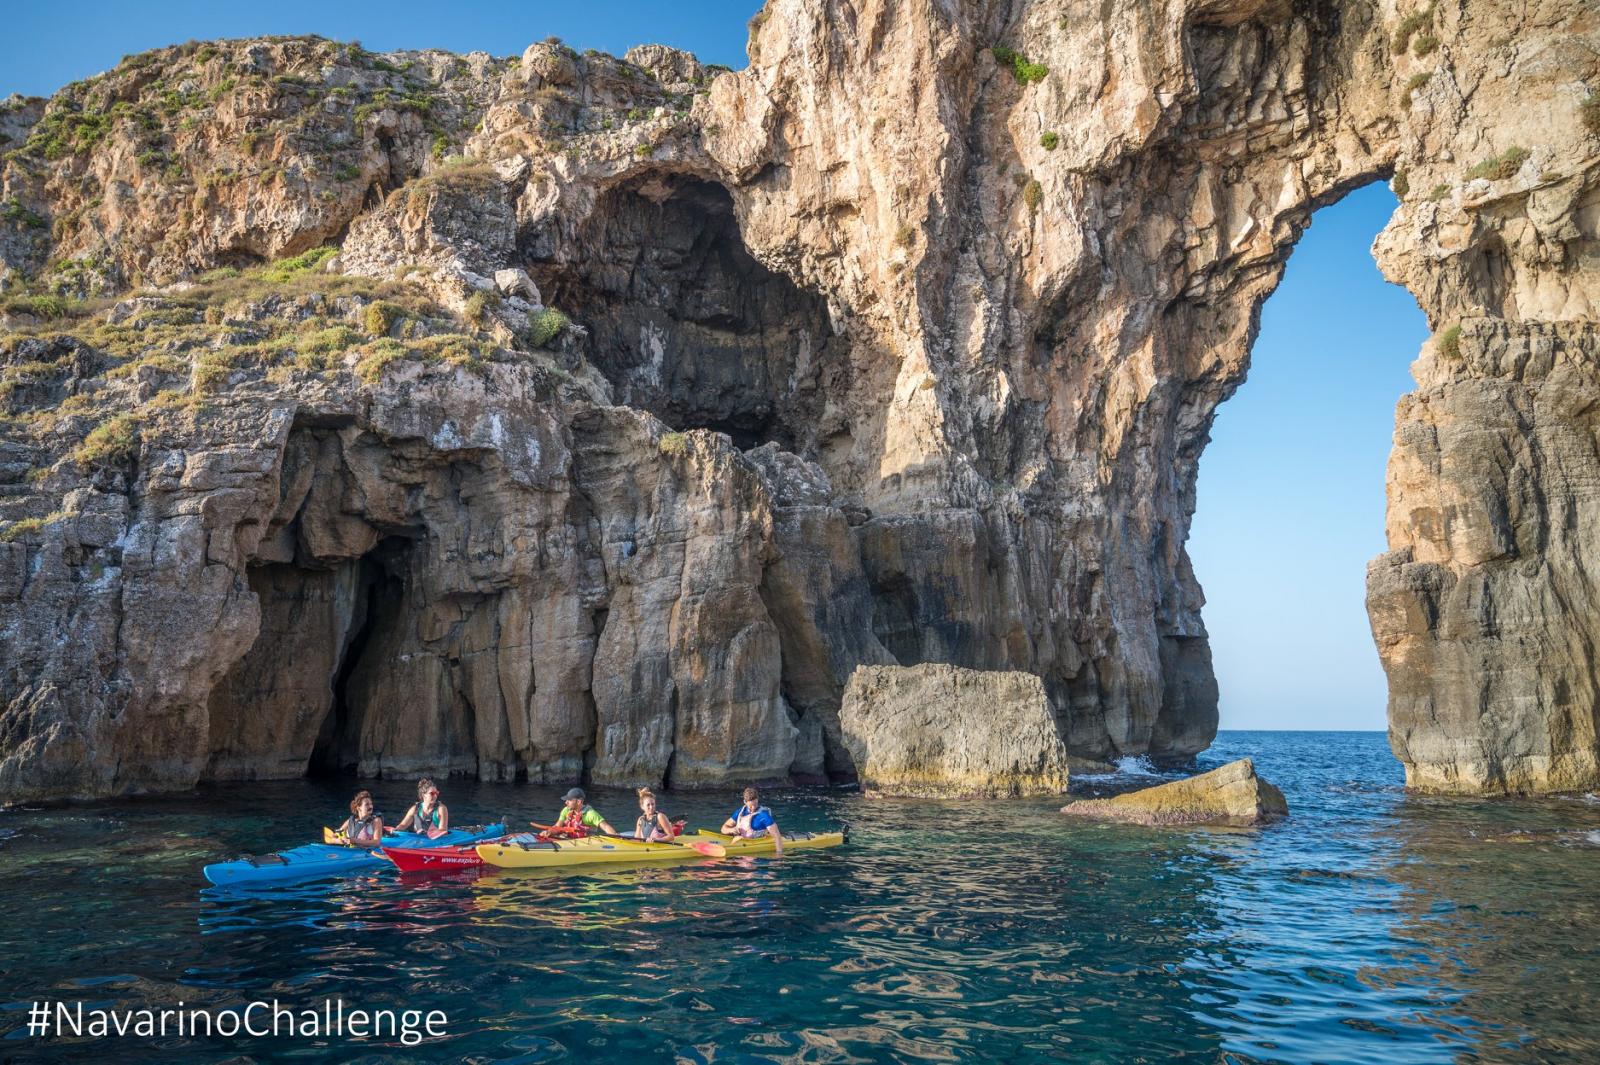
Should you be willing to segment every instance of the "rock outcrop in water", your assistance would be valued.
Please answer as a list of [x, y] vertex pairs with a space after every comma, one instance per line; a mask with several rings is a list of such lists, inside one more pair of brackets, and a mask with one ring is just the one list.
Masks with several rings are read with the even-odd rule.
[[1069, 758], [1041, 680], [1021, 672], [991, 672], [930, 664], [912, 667], [862, 666], [853, 673], [845, 690], [839, 717], [844, 744], [867, 794], [902, 796], [967, 796], [1008, 797], [1061, 794], [1068, 788]]
[[1217, 825], [1248, 827], [1265, 824], [1288, 815], [1288, 807], [1280, 790], [1256, 775], [1252, 759], [1244, 758], [1196, 776], [1104, 799], [1079, 800], [1065, 805], [1060, 812], [1074, 816], [1152, 826]]
[[9, 798], [95, 795], [328, 768], [682, 784], [851, 775], [837, 714], [856, 666], [937, 663], [1038, 675], [1072, 755], [1185, 761], [1213, 738], [1217, 706], [1198, 589], [1184, 551], [1199, 458], [1216, 408], [1243, 379], [1259, 309], [1314, 208], [1389, 175], [1404, 201], [1376, 248], [1383, 268], [1416, 295], [1438, 330], [1400, 412], [1390, 482], [1390, 552], [1368, 574], [1374, 631], [1391, 678], [1391, 732], [1413, 785], [1456, 790], [1539, 790], [1595, 784], [1594, 473], [1598, 20], [1579, 0], [1513, 9], [1208, 0], [1100, 5], [772, 0], [752, 24], [750, 69], [727, 73], [658, 46], [615, 59], [544, 42], [511, 59], [426, 52], [380, 55], [314, 38], [192, 44], [145, 54], [44, 101], [10, 100], [0, 109], [5, 421], [0, 463], [0, 793]]

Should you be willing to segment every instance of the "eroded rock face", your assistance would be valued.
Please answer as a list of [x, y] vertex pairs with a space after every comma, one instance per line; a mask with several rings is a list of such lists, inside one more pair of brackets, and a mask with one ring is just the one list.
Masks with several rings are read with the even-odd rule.
[[[88, 795], [347, 765], [374, 772], [686, 783], [850, 775], [838, 707], [856, 666], [941, 664], [1038, 676], [1072, 757], [1188, 760], [1214, 736], [1217, 700], [1198, 589], [1185, 552], [1198, 460], [1216, 408], [1242, 380], [1259, 308], [1314, 207], [1391, 174], [1404, 201], [1376, 248], [1382, 268], [1416, 295], [1439, 331], [1400, 410], [1390, 480], [1390, 552], [1368, 576], [1374, 631], [1391, 678], [1393, 740], [1414, 785], [1458, 791], [1595, 786], [1594, 435], [1597, 19], [1576, 0], [1523, 9], [1397, 9], [1371, 4], [1191, 0], [1093, 5], [771, 0], [755, 24], [749, 70], [727, 73], [655, 46], [615, 59], [541, 42], [510, 61], [429, 51], [381, 56], [314, 38], [193, 44], [146, 54], [54, 97], [0, 108], [9, 151], [0, 173], [5, 429], [0, 445], [0, 788], [7, 798]], [[57, 321], [43, 289], [119, 300]], [[331, 240], [338, 254], [265, 266]], [[202, 272], [243, 268], [246, 292]]]
[[1280, 790], [1256, 775], [1252, 760], [1247, 757], [1193, 777], [1105, 799], [1080, 800], [1068, 804], [1060, 810], [1064, 814], [1150, 826], [1217, 825], [1248, 827], [1266, 824], [1288, 815], [1288, 807]]
[[1053, 711], [1039, 677], [1017, 672], [988, 672], [943, 665], [861, 666], [851, 676], [839, 715], [845, 743], [866, 793], [893, 796], [967, 796], [1010, 797], [1059, 794], [1067, 789], [1070, 761]]

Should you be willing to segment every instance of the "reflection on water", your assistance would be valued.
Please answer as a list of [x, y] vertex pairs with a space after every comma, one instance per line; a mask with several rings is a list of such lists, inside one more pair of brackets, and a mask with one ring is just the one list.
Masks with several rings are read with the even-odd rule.
[[[203, 888], [198, 869], [208, 860], [300, 842], [347, 800], [343, 788], [303, 782], [186, 797], [0, 815], [0, 998], [5, 1010], [0, 1054], [66, 1060], [87, 1048], [32, 1040], [21, 1031], [27, 1001], [49, 995], [98, 1005], [239, 1007], [256, 998], [447, 1010], [450, 1036], [427, 1055], [454, 1060], [878, 1061], [1070, 1058], [1074, 1061], [1590, 1061], [1600, 1055], [1592, 1021], [1600, 926], [1593, 875], [1600, 806], [1583, 802], [1469, 803], [1407, 798], [1380, 735], [1230, 733], [1208, 761], [1249, 753], [1288, 796], [1295, 817], [1267, 832], [1176, 832], [1066, 822], [1049, 803], [867, 802], [850, 793], [797, 792], [773, 797], [786, 826], [810, 830], [848, 819], [853, 841], [836, 850], [561, 874], [538, 870], [375, 875], [247, 893]], [[175, 1040], [116, 1047], [118, 1060], [318, 1058], [327, 1045]], [[557, 804], [553, 789], [454, 784], [449, 799], [458, 818], [544, 818]], [[728, 796], [670, 796], [669, 809], [713, 825], [727, 813]], [[403, 1046], [333, 1047], [366, 1060], [415, 1060]], [[629, 795], [597, 795], [608, 814], [629, 812]]]

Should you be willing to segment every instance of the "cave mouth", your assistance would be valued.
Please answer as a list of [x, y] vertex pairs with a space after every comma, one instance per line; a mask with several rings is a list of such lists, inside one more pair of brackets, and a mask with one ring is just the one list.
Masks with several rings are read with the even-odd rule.
[[572, 313], [588, 330], [580, 345], [584, 355], [609, 380], [620, 403], [648, 410], [676, 430], [700, 428], [724, 432], [745, 450], [769, 442], [804, 455], [815, 449], [826, 390], [845, 387], [836, 377], [848, 366], [846, 339], [834, 335], [825, 299], [764, 266], [751, 255], [742, 240], [731, 194], [721, 185], [682, 174], [653, 174], [604, 191], [568, 246], [543, 258], [532, 254], [527, 265], [549, 303]]
[[401, 622], [410, 539], [389, 536], [360, 557], [319, 566], [295, 561], [252, 564], [247, 582], [260, 604], [260, 627], [256, 640], [213, 689], [208, 704], [210, 755], [205, 777], [208, 781], [354, 776], [360, 764], [369, 697], [361, 684], [384, 664], [374, 661], [390, 652], [384, 641]]
[[382, 634], [391, 629], [403, 611], [406, 541], [393, 537], [383, 540], [355, 564], [354, 595], [341, 654], [330, 683], [330, 703], [306, 766], [307, 777], [356, 776], [361, 758], [361, 729], [366, 702], [359, 697], [359, 678], [371, 664], [368, 653], [382, 642]]

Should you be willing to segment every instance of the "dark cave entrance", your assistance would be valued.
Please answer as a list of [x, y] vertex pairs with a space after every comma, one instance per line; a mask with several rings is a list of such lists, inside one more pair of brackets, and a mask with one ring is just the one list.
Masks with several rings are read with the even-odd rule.
[[208, 708], [211, 753], [205, 778], [213, 780], [276, 779], [354, 775], [360, 763], [372, 678], [384, 675], [404, 613], [405, 576], [411, 540], [391, 535], [361, 557], [328, 565], [276, 562], [251, 566], [247, 579], [260, 604], [261, 622], [257, 639], [214, 688]]
[[344, 650], [331, 680], [331, 703], [318, 733], [306, 769], [307, 776], [354, 776], [360, 763], [362, 724], [366, 701], [360, 697], [362, 678], [375, 664], [368, 653], [384, 646], [385, 638], [403, 612], [406, 540], [393, 537], [382, 541], [356, 564], [355, 593]]
[[825, 300], [759, 263], [743, 245], [731, 195], [720, 185], [684, 175], [651, 175], [604, 192], [563, 256], [532, 257], [529, 267], [548, 303], [570, 311], [589, 331], [581, 342], [583, 354], [612, 382], [618, 402], [648, 410], [677, 430], [704, 428], [727, 433], [741, 449], [772, 442], [787, 450], [811, 455], [824, 434], [818, 422], [828, 391], [845, 388], [847, 340], [833, 333]]

